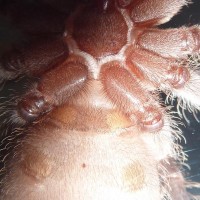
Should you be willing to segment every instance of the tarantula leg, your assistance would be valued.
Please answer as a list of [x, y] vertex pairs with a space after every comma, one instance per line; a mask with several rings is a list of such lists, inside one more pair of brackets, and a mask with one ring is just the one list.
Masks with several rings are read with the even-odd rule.
[[126, 67], [133, 73], [133, 74], [145, 84], [144, 86], [150, 89], [155, 89], [159, 88], [164, 89], [169, 88], [167, 89], [174, 88], [183, 88], [188, 81], [189, 81], [190, 75], [190, 74], [187, 68], [182, 66], [179, 66], [173, 59], [169, 59], [163, 58], [153, 53], [149, 52], [145, 50], [137, 49], [131, 49], [125, 53], [127, 53]]
[[168, 71], [168, 75], [167, 79], [175, 89], [180, 89], [184, 87], [187, 82], [188, 82], [190, 78], [190, 74], [187, 68], [183, 67], [172, 66], [170, 70]]
[[188, 110], [193, 111], [196, 109], [200, 110], [200, 100], [199, 102], [200, 96], [200, 92], [199, 94], [200, 88], [200, 77], [198, 73], [198, 71], [192, 69], [189, 71], [191, 75], [188, 77], [188, 81], [184, 84], [184, 87], [178, 88], [175, 87], [170, 90], [164, 91], [170, 98], [178, 97], [179, 98], [178, 103], [179, 101], [178, 105], [185, 109], [190, 109]]
[[53, 105], [45, 100], [43, 95], [37, 91], [36, 92], [38, 93], [34, 93], [32, 92], [23, 97], [20, 102], [18, 102], [17, 108], [19, 109], [17, 110], [20, 117], [27, 122], [29, 122], [33, 121], [39, 117], [39, 116], [44, 114], [52, 110], [53, 109]]
[[85, 65], [80, 62], [75, 61], [70, 59], [63, 63], [59, 66], [44, 74], [38, 84], [20, 100], [17, 104], [17, 108], [19, 117], [23, 119], [26, 122], [32, 121], [44, 114], [52, 110], [56, 106], [58, 106], [64, 103], [71, 97], [81, 90], [85, 84], [87, 79], [88, 73], [86, 65]]
[[68, 55], [68, 48], [64, 41], [60, 39], [55, 39], [49, 38], [44, 40], [40, 40], [36, 43], [32, 44], [29, 46], [13, 52], [4, 54], [0, 60], [0, 79], [13, 79], [20, 75], [21, 74], [26, 74], [30, 76], [36, 76], [40, 75], [55, 65], [65, 60]]
[[195, 70], [191, 69], [186, 65], [178, 65], [177, 61], [169, 58], [164, 58], [153, 53], [149, 51], [138, 49], [133, 49], [126, 52], [126, 56], [127, 58], [126, 63], [126, 67], [142, 82], [144, 87], [148, 90], [153, 90], [160, 89], [165, 92], [168, 96], [173, 98], [178, 96], [180, 105], [184, 108], [186, 108], [189, 106], [190, 110], [193, 110], [193, 107], [200, 110], [200, 101], [199, 103], [200, 95], [200, 81], [199, 74]]
[[[168, 186], [170, 188], [166, 188], [168, 191], [168, 197], [169, 195], [170, 199], [177, 200], [189, 200], [193, 199], [186, 189], [186, 181], [184, 178], [179, 166], [177, 166], [177, 161], [172, 158], [168, 158], [167, 160], [163, 160], [160, 162], [163, 167], [167, 170], [168, 174], [165, 181], [163, 183], [165, 188], [166, 187]], [[162, 179], [162, 171], [160, 174]], [[168, 185], [166, 183], [167, 181]]]
[[159, 130], [163, 127], [163, 117], [159, 110], [158, 106], [153, 104], [150, 98], [150, 93], [148, 96], [148, 91], [146, 91], [141, 87], [137, 81], [127, 70], [123, 68], [116, 62], [112, 62], [104, 65], [101, 74], [101, 78], [103, 85], [105, 91], [110, 99], [128, 115], [133, 122], [133, 124], [139, 125], [140, 129], [143, 131], [155, 132]]
[[137, 26], [149, 26], [162, 24], [169, 21], [174, 15], [178, 13], [183, 6], [187, 4], [187, 0], [170, 0], [166, 1], [154, 0], [142, 0], [140, 1], [133, 1], [132, 3], [132, 7], [130, 4], [130, 14], [133, 21]]
[[165, 57], [184, 58], [185, 58], [190, 54], [196, 53], [200, 52], [200, 27], [196, 26], [192, 26], [194, 27], [187, 28], [183, 27], [184, 28], [175, 29], [163, 30], [153, 29], [149, 29], [145, 30], [142, 34], [140, 34], [138, 38], [137, 45], [148, 50], [152, 51]]

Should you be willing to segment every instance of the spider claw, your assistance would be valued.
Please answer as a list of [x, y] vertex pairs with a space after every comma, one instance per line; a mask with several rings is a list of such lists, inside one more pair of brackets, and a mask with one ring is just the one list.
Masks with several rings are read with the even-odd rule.
[[140, 127], [142, 131], [149, 132], [157, 132], [161, 130], [164, 125], [164, 120], [162, 116], [162, 114], [152, 110], [153, 111], [148, 111], [146, 118], [140, 123]]

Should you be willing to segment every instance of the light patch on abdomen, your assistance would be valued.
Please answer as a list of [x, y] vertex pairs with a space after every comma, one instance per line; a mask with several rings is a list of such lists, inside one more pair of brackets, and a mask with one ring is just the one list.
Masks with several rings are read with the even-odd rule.
[[131, 121], [126, 117], [120, 113], [116, 111], [112, 111], [114, 112], [109, 112], [111, 113], [107, 114], [106, 119], [106, 121], [109, 126], [112, 132], [113, 131], [114, 131], [119, 128], [123, 128], [126, 127], [131, 126]]
[[40, 182], [44, 181], [47, 177], [49, 177], [53, 170], [53, 164], [52, 160], [40, 152], [39, 152], [36, 150], [28, 150], [28, 152], [25, 152], [24, 159], [21, 163], [21, 168], [24, 174], [26, 175], [34, 181], [32, 182]]
[[145, 173], [143, 167], [140, 163], [139, 161], [136, 161], [124, 168], [123, 179], [125, 183], [126, 186], [127, 184], [128, 189], [130, 192], [134, 192], [139, 190], [143, 188], [145, 183]]

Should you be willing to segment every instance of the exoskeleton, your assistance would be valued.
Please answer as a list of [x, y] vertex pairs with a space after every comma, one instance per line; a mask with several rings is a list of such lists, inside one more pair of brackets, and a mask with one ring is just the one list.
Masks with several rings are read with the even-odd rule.
[[10, 153], [4, 158], [0, 194], [0, 200], [165, 200], [188, 200], [193, 198], [187, 191], [187, 187], [190, 183], [186, 181], [181, 171], [181, 166], [185, 160], [185, 155], [177, 141], [183, 135], [172, 115], [171, 107], [164, 105], [159, 95], [161, 91], [165, 93], [168, 99], [178, 98], [179, 105], [184, 108], [188, 107], [192, 110], [200, 110], [200, 78], [197, 66], [200, 47], [200, 26], [196, 26], [166, 29], [161, 29], [157, 26], [167, 22], [180, 11], [182, 7], [190, 3], [185, 0], [107, 0], [81, 1], [77, 0], [73, 10], [64, 18], [65, 26], [62, 36], [43, 38], [15, 53], [3, 56], [0, 68], [2, 80], [11, 80], [22, 75], [39, 78], [26, 92], [23, 96], [14, 101], [12, 113], [10, 117], [12, 121], [23, 126], [23, 130], [13, 131], [12, 138], [17, 138]]

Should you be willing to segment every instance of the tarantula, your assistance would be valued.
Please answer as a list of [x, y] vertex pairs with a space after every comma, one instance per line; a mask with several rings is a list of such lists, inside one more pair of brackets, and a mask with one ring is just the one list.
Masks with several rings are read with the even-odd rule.
[[74, 10], [65, 18], [65, 28], [62, 36], [36, 40], [28, 48], [12, 54], [3, 56], [0, 68], [2, 80], [11, 80], [24, 74], [30, 77], [40, 77], [22, 97], [15, 99], [11, 120], [23, 126], [23, 130], [13, 131], [12, 136], [16, 141], [12, 150], [4, 159], [0, 195], [0, 200], [111, 200], [161, 200], [165, 199], [180, 200], [185, 200], [194, 198], [187, 191], [186, 186], [193, 184], [186, 181], [181, 171], [181, 165], [185, 160], [185, 155], [177, 141], [182, 135], [172, 115], [171, 107], [164, 105], [159, 95], [161, 91], [165, 93], [168, 99], [178, 97], [179, 107], [200, 110], [200, 96], [198, 91], [200, 82], [199, 73], [196, 66], [200, 47], [200, 30], [199, 26], [176, 28], [164, 30], [156, 27], [167, 22], [187, 4], [186, 0], [98, 0], [94, 1], [77, 1]]

